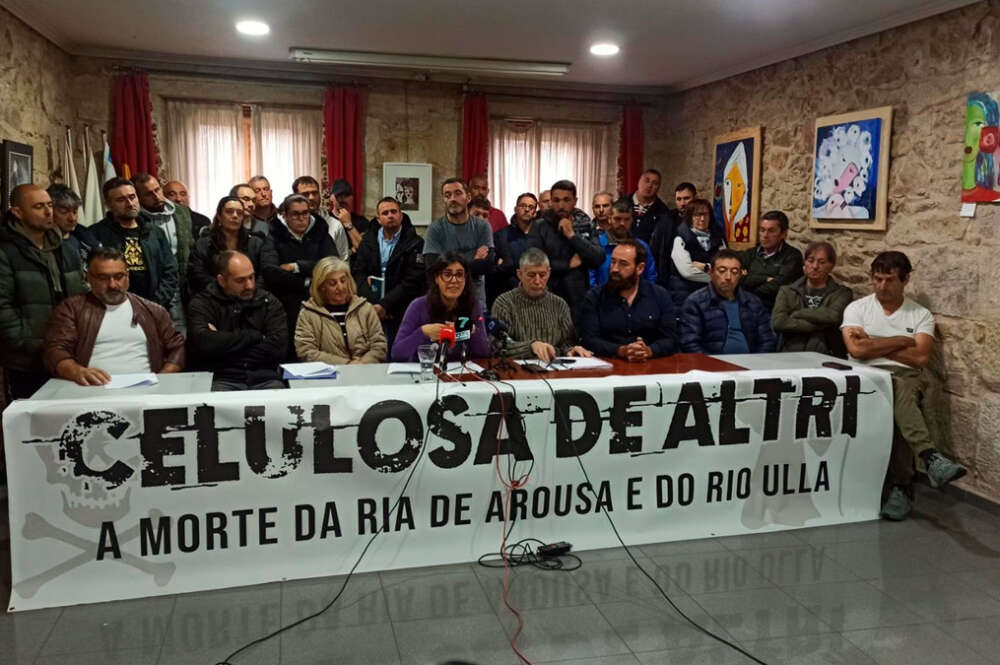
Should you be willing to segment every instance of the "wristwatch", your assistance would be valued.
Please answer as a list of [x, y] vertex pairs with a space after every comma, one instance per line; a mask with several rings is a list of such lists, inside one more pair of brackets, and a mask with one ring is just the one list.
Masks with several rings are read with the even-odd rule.
[[353, 224], [349, 225], [345, 225], [342, 227], [346, 230], [344, 231], [350, 231], [354, 229], [354, 228]]

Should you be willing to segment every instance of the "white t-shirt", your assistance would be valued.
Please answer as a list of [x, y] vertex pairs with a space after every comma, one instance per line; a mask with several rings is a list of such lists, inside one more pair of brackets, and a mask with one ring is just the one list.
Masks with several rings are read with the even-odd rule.
[[95, 341], [94, 347], [88, 367], [101, 369], [112, 375], [126, 373], [147, 373], [151, 371], [149, 360], [146, 336], [140, 324], [132, 325], [133, 309], [130, 300], [126, 299], [121, 305], [108, 305]]
[[[927, 309], [913, 300], [904, 297], [904, 301], [899, 309], [887, 316], [875, 295], [871, 294], [849, 304], [844, 312], [841, 328], [850, 327], [861, 327], [869, 337], [888, 337], [899, 336], [914, 337], [919, 333], [934, 335], [935, 325], [933, 314]], [[877, 358], [865, 361], [851, 357], [853, 361], [876, 366], [908, 366], [886, 358]]]

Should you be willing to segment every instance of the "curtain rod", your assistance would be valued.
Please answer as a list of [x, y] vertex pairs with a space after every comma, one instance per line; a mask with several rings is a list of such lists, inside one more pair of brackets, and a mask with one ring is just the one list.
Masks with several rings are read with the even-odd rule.
[[310, 110], [323, 111], [323, 105], [312, 105], [272, 102], [251, 102], [189, 97], [176, 97], [160, 95], [166, 101], [203, 103], [208, 104], [220, 104], [246, 106], [260, 106], [268, 108], [280, 108], [300, 110]]
[[619, 107], [628, 104], [636, 105], [644, 107], [652, 107], [653, 105], [648, 103], [631, 101], [631, 99], [624, 99], [615, 101], [573, 96], [561, 96], [557, 94], [545, 95], [526, 93], [492, 92], [488, 90], [479, 90], [469, 89], [468, 92], [473, 92], [485, 95], [487, 98], [504, 97], [516, 99], [537, 99], [555, 103], [563, 101], [568, 102], [580, 102], [590, 104], [610, 105]]
[[520, 121], [525, 122], [555, 124], [562, 126], [571, 125], [603, 126], [608, 127], [616, 124], [616, 121], [575, 120], [569, 119], [556, 119], [540, 118], [529, 116], [518, 116], [494, 114], [490, 113], [490, 120], [499, 120], [516, 122]]

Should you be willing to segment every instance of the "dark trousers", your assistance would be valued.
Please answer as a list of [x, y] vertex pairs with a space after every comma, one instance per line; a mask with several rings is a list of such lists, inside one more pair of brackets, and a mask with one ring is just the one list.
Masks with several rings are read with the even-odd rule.
[[277, 379], [267, 380], [260, 382], [251, 384], [233, 381], [217, 378], [213, 378], [211, 391], [237, 391], [256, 390], [283, 389], [287, 388], [285, 382]]

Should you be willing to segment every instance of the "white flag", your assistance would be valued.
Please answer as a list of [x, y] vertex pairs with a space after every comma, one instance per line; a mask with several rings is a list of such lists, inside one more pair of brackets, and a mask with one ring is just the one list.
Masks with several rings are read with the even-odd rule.
[[103, 152], [103, 174], [102, 184], [108, 180], [117, 177], [117, 173], [113, 164], [109, 145], [108, 145], [106, 132], [102, 131], [102, 138], [104, 143]]
[[83, 196], [84, 201], [82, 214], [79, 219], [79, 223], [85, 226], [90, 226], [100, 221], [103, 215], [101, 188], [94, 154], [89, 143], [89, 128], [85, 128], [84, 146], [87, 170], [86, 171], [86, 189]]
[[77, 194], [81, 193], [74, 165], [72, 153], [72, 146], [71, 129], [67, 125], [66, 130], [63, 153], [62, 168], [64, 183]]

